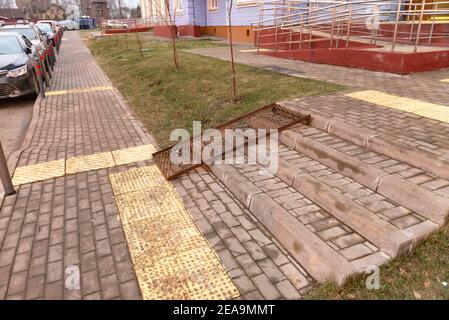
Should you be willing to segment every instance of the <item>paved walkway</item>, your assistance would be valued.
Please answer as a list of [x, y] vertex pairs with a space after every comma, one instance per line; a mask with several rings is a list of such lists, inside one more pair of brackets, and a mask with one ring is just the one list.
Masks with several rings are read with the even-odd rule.
[[[8, 197], [4, 200], [0, 213], [0, 298], [15, 299], [104, 299], [124, 298], [139, 299], [141, 295], [117, 210], [108, 176], [110, 172], [136, 167], [140, 164], [133, 163], [126, 165], [87, 171], [20, 185], [16, 195]], [[149, 144], [151, 140], [131, 114], [116, 89], [102, 90], [91, 90], [87, 92], [50, 95], [45, 100], [38, 99], [35, 106], [35, 115], [18, 160], [18, 167], [46, 162]], [[76, 33], [67, 31], [50, 91], [111, 86], [111, 82], [97, 64], [86, 47]], [[81, 277], [79, 290], [65, 284], [71, 274], [69, 266], [78, 266]]]
[[[278, 241], [274, 235], [210, 171], [200, 168], [173, 181], [171, 185], [160, 181], [150, 155], [154, 141], [132, 114], [119, 94], [76, 33], [67, 31], [50, 93], [47, 98], [36, 102], [33, 120], [18, 159], [14, 180], [17, 185], [18, 194], [5, 198], [0, 211], [0, 299], [107, 299], [184, 298], [300, 299], [316, 282]], [[315, 112], [376, 130], [385, 131], [424, 150], [431, 150], [440, 157], [449, 155], [448, 126], [444, 123], [347, 96], [343, 93], [300, 99], [294, 103]], [[238, 52], [236, 62], [254, 65], [281, 72], [344, 84], [357, 91], [369, 89], [437, 104], [448, 105], [447, 82], [438, 81], [449, 78], [449, 72], [443, 71], [404, 77], [345, 68], [309, 64]], [[336, 251], [356, 246], [358, 251], [347, 259], [351, 261], [377, 252], [378, 248], [355, 233], [345, 225], [340, 225], [325, 211], [294, 188], [274, 177], [259, 178], [253, 174], [254, 168], [241, 167], [239, 171], [295, 217], [311, 231], [322, 234], [324, 241]], [[212, 48], [194, 52], [227, 59], [226, 48]], [[305, 161], [296, 151], [284, 149], [283, 158], [299, 165]], [[335, 179], [340, 187], [341, 177], [329, 170], [329, 186]], [[349, 192], [362, 188], [345, 178]], [[322, 165], [306, 161], [308, 167], [322, 171]], [[363, 190], [377, 204], [384, 199]], [[399, 211], [408, 211], [393, 203], [387, 207]], [[170, 260], [173, 255], [181, 263], [173, 265]], [[81, 278], [77, 287], [77, 269]], [[169, 237], [172, 232], [178, 233], [175, 238]]]
[[[314, 281], [277, 242], [274, 238], [224, 187], [211, 173], [200, 168], [173, 183], [198, 230], [201, 238], [206, 239], [217, 255], [210, 255], [200, 241], [192, 244], [205, 250], [195, 252], [183, 264], [189, 268], [196, 267], [195, 261], [207, 261], [207, 265], [196, 266], [210, 272], [213, 277], [196, 279], [190, 274], [178, 281], [160, 277], [160, 273], [176, 271], [170, 263], [156, 265], [147, 250], [152, 247], [150, 239], [160, 239], [154, 229], [166, 228], [156, 220], [143, 223], [139, 214], [151, 212], [151, 204], [145, 203], [135, 207], [129, 200], [133, 195], [122, 190], [137, 185], [145, 185], [148, 181], [129, 180], [124, 185], [122, 176], [132, 175], [133, 169], [152, 170], [151, 155], [142, 158], [143, 148], [150, 146], [153, 141], [130, 112], [123, 100], [76, 33], [66, 32], [53, 83], [46, 99], [36, 101], [33, 121], [25, 140], [23, 149], [18, 153], [18, 162], [13, 181], [17, 184], [17, 195], [5, 198], [0, 211], [0, 299], [119, 299], [162, 298], [183, 298], [208, 297], [262, 299], [298, 298], [311, 287]], [[128, 214], [137, 213], [136, 223], [128, 219]], [[76, 269], [80, 274], [80, 287], [76, 287]], [[152, 187], [144, 187], [135, 192], [150, 192]], [[148, 227], [143, 234], [138, 227], [143, 225]], [[213, 260], [218, 257], [218, 266]]]
[[[365, 90], [374, 90], [400, 97], [405, 97], [444, 106], [449, 106], [449, 83], [441, 80], [449, 79], [449, 70], [443, 70], [404, 76], [335, 66], [316, 64], [300, 61], [288, 60], [236, 50], [235, 58], [236, 62], [290, 75], [330, 82], [347, 86], [347, 91], [329, 95], [302, 98], [296, 102], [302, 108], [358, 126], [366, 127], [384, 133], [389, 133], [397, 142], [404, 142], [412, 146], [435, 154], [444, 159], [449, 159], [449, 123], [443, 123], [435, 120], [386, 107], [382, 105], [350, 98], [344, 93]], [[229, 50], [225, 47], [194, 49], [188, 51], [193, 53], [225, 60], [230, 60]]]

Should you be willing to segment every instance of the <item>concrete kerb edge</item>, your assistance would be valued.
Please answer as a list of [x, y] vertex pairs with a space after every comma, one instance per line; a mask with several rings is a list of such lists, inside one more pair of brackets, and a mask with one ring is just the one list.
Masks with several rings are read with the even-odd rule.
[[[253, 193], [249, 203], [244, 204], [247, 209], [254, 211], [256, 207], [261, 208], [263, 212], [256, 213], [252, 212], [259, 221], [261, 217], [269, 217], [278, 212], [283, 212], [285, 215], [270, 221], [261, 222], [267, 227], [270, 232], [279, 230], [281, 223], [286, 228], [290, 229], [292, 223], [301, 229], [301, 232], [292, 232], [292, 230], [283, 230], [287, 233], [302, 238], [309, 236], [311, 239], [308, 241], [286, 237], [285, 233], [274, 234], [278, 242], [287, 249], [294, 256], [303, 255], [302, 250], [299, 253], [294, 250], [296, 239], [302, 244], [296, 244], [302, 247], [305, 245], [309, 248], [307, 250], [311, 255], [313, 251], [315, 256], [312, 260], [305, 258], [304, 255], [302, 259], [297, 258], [299, 263], [304, 263], [309, 264], [306, 270], [316, 279], [321, 282], [329, 280], [335, 281], [338, 285], [342, 285], [349, 276], [354, 274], [355, 270], [351, 263], [346, 260], [335, 252], [330, 250], [325, 243], [304, 226], [295, 220], [288, 223], [286, 220], [294, 219], [288, 212], [273, 200], [267, 196], [264, 192], [254, 185], [261, 192]], [[210, 168], [213, 173], [227, 188], [230, 182], [229, 178], [235, 178], [239, 175], [246, 179], [250, 185], [251, 182], [233, 167], [228, 165], [211, 165]], [[317, 242], [323, 242], [324, 246], [319, 250], [321, 253], [316, 252], [312, 247], [319, 246]], [[235, 190], [230, 191], [238, 198], [242, 198], [235, 194]], [[317, 254], [321, 255], [321, 259], [316, 259]], [[317, 261], [326, 262], [316, 265]], [[328, 254], [323, 254], [323, 249]], [[334, 269], [329, 266], [334, 264]], [[220, 166], [227, 166], [221, 169]], [[230, 171], [235, 174], [228, 174]], [[222, 180], [225, 175], [226, 179]]]
[[[33, 105], [33, 109], [32, 118], [29, 126], [28, 127], [27, 132], [21, 145], [20, 148], [11, 153], [7, 161], [7, 165], [11, 175], [12, 177], [16, 168], [16, 167], [21, 155], [25, 149], [27, 149], [30, 144], [38, 123], [41, 108], [41, 104], [43, 100], [40, 95], [39, 95]], [[2, 208], [5, 197], [3, 190], [0, 196], [0, 208]]]
[[[388, 190], [385, 185], [389, 179], [384, 180], [385, 177], [392, 177], [403, 185], [413, 186], [406, 180], [386, 172], [383, 174], [379, 174], [376, 184], [377, 188], [361, 183], [372, 190], [381, 194], [441, 225], [449, 216], [449, 210], [445, 210], [445, 205], [449, 205], [449, 199], [431, 192], [416, 185], [414, 185], [419, 192], [418, 195], [420, 199], [419, 203], [413, 202], [417, 205], [411, 205], [411, 202], [404, 199], [393, 189]], [[358, 145], [403, 162], [408, 163], [413, 166], [421, 168], [411, 161], [404, 161], [405, 159], [399, 159], [389, 152], [383, 152], [377, 148], [373, 149], [370, 143], [373, 140], [380, 139], [380, 135], [368, 129], [345, 124], [340, 121], [318, 114], [312, 114], [312, 121], [311, 126], [315, 127]], [[432, 156], [426, 152], [421, 150], [410, 150], [410, 153], [415, 153], [419, 158], [424, 157], [428, 160], [428, 164], [423, 169], [440, 177], [443, 176], [431, 168], [439, 168], [443, 165], [447, 166], [449, 171], [449, 162], [445, 162]], [[306, 110], [303, 110], [295, 104], [287, 102], [281, 104], [293, 109], [299, 109], [305, 113], [310, 113]], [[296, 148], [299, 138], [292, 138], [290, 134], [289, 139], [295, 141], [295, 146], [287, 145], [301, 152]], [[354, 138], [355, 135], [347, 135], [343, 133], [349, 130], [359, 136], [361, 136], [361, 139]], [[435, 208], [430, 211], [422, 208], [424, 203], [428, 207]], [[396, 143], [394, 145], [404, 148], [408, 148], [404, 145]], [[327, 162], [324, 164], [338, 171], [335, 167], [330, 166]], [[371, 165], [379, 172], [384, 171]], [[352, 178], [356, 181], [360, 183], [360, 180]], [[382, 139], [387, 144], [388, 140]], [[363, 165], [371, 166], [368, 163]], [[430, 165], [433, 161], [434, 166]], [[282, 141], [282, 133], [280, 138]], [[394, 144], [390, 144], [392, 148]]]

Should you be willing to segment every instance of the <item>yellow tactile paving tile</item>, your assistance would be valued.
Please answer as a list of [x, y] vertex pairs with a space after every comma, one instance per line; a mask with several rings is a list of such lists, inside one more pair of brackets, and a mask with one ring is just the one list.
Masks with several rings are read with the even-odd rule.
[[57, 160], [38, 164], [21, 167], [16, 168], [12, 181], [15, 186], [28, 183], [59, 177], [64, 175], [65, 171], [65, 159], [60, 159], [62, 160]]
[[98, 153], [90, 155], [71, 158], [66, 160], [66, 174], [72, 174], [87, 171], [94, 170], [111, 167], [115, 165], [114, 159], [111, 152], [104, 152], [102, 153]]
[[440, 81], [449, 83], [449, 79], [444, 79], [440, 80]]
[[114, 158], [116, 165], [120, 165], [135, 162], [147, 160], [152, 158], [152, 154], [156, 151], [155, 147], [151, 144], [140, 146], [131, 148], [119, 150], [111, 151]]
[[440, 105], [415, 99], [397, 96], [374, 90], [369, 90], [365, 91], [360, 91], [346, 94], [346, 96], [375, 104], [394, 109], [412, 113], [421, 116], [449, 123], [449, 106]]
[[131, 255], [139, 285], [144, 299], [229, 299], [239, 296], [239, 292], [231, 280], [214, 251], [193, 222], [182, 201], [171, 184], [167, 182], [157, 167], [153, 165], [119, 173], [111, 174], [110, 178], [121, 220]]
[[52, 91], [48, 91], [44, 94], [47, 96], [63, 95], [73, 93], [82, 93], [91, 92], [102, 91], [111, 90], [114, 88], [111, 86], [97, 86], [99, 87], [83, 88], [78, 88], [62, 90]]
[[13, 177], [13, 185], [18, 185], [40, 181], [63, 176], [67, 174], [71, 174], [121, 165], [151, 159], [156, 147], [150, 144], [141, 146], [99, 153], [66, 159], [61, 159], [38, 164], [19, 167], [15, 169]]

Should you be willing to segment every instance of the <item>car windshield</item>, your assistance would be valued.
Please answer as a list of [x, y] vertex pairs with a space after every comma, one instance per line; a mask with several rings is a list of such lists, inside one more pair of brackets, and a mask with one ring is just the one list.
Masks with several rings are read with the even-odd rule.
[[38, 39], [34, 30], [30, 28], [6, 28], [4, 29], [0, 29], [0, 31], [7, 32], [15, 32], [20, 34], [26, 37], [30, 40], [33, 40]]
[[53, 31], [50, 25], [49, 24], [39, 23], [41, 24], [37, 24], [37, 27], [43, 32], [45, 32], [49, 33], [53, 32]]
[[23, 51], [16, 37], [12, 36], [0, 36], [0, 55], [9, 54], [15, 54], [20, 53]]

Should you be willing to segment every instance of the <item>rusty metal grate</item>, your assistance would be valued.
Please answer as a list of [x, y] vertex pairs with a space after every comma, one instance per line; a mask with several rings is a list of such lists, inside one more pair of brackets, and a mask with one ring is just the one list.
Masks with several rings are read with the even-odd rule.
[[[274, 103], [266, 106], [220, 125], [214, 128], [223, 133], [227, 129], [276, 129], [280, 131], [284, 130], [289, 127], [298, 123], [309, 125], [311, 120], [310, 115], [305, 115]], [[153, 158], [166, 179], [171, 180], [201, 165], [202, 164], [173, 164], [170, 158], [170, 154], [175, 144], [153, 154]], [[191, 149], [192, 152], [192, 143], [190, 143]], [[193, 138], [189, 141], [192, 142]]]

